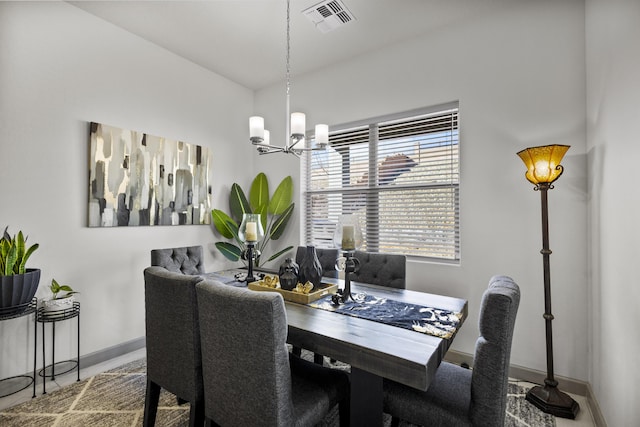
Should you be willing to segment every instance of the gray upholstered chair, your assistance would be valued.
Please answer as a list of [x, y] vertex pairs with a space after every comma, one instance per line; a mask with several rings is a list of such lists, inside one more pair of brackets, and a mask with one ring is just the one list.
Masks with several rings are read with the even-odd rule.
[[153, 249], [151, 252], [151, 265], [164, 267], [166, 269], [173, 272], [185, 274], [196, 275], [205, 273], [203, 258], [203, 250], [202, 246], [190, 246], [188, 247], [182, 247], [162, 249]]
[[[339, 249], [316, 248], [316, 253], [322, 267], [323, 271], [323, 276], [325, 277], [338, 278], [338, 273], [335, 267], [335, 263], [339, 256]], [[306, 254], [306, 246], [298, 246], [297, 248], [295, 260], [297, 264], [301, 263]]]
[[354, 255], [358, 260], [360, 264], [358, 272], [352, 274], [351, 279], [353, 281], [403, 289], [406, 287], [406, 256], [402, 255], [356, 251]]
[[205, 280], [196, 285], [198, 301], [203, 360], [203, 375], [205, 387], [205, 413], [208, 424], [212, 422], [221, 426], [270, 426], [274, 427], [311, 426], [318, 424], [338, 402], [341, 421], [348, 420], [349, 379], [345, 373], [315, 365], [288, 353], [286, 345], [287, 329], [287, 320], [284, 301], [279, 293], [257, 292], [242, 288], [227, 286], [213, 280]]
[[394, 417], [416, 424], [434, 426], [504, 426], [506, 408], [509, 364], [513, 332], [520, 298], [519, 286], [510, 278], [505, 276], [493, 276], [482, 298], [479, 316], [479, 326], [480, 336], [476, 342], [473, 369], [468, 369], [445, 362], [441, 364], [432, 383], [426, 392], [411, 388], [389, 380], [384, 380], [384, 410]]
[[170, 271], [162, 267], [152, 266], [144, 269], [145, 291], [146, 353], [147, 363], [147, 384], [144, 413], [144, 426], [153, 426], [155, 422], [160, 391], [164, 389], [176, 395], [179, 401], [190, 402], [190, 426], [202, 426], [204, 422], [204, 397], [202, 377], [202, 364], [196, 291], [195, 285], [203, 279], [199, 276], [187, 275]]

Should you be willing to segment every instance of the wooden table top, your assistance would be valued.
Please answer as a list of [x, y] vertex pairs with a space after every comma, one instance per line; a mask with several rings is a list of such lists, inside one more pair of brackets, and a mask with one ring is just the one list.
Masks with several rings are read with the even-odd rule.
[[[396, 381], [421, 390], [426, 390], [433, 378], [437, 369], [453, 339], [444, 339], [414, 331], [373, 321], [332, 312], [286, 301], [288, 321], [288, 342], [294, 345], [336, 359], [373, 374]], [[363, 292], [379, 297], [463, 313], [462, 322], [467, 316], [467, 300], [409, 290], [389, 288], [352, 282], [352, 293]]]

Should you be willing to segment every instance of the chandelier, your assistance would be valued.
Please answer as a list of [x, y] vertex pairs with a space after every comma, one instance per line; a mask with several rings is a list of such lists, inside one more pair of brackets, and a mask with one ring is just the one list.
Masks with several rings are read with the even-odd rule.
[[290, 0], [287, 0], [286, 15], [286, 120], [285, 131], [289, 136], [284, 146], [271, 145], [269, 131], [264, 128], [264, 118], [259, 116], [253, 116], [249, 118], [250, 136], [250, 142], [255, 145], [259, 154], [268, 154], [280, 152], [285, 153], [292, 154], [298, 157], [305, 151], [322, 150], [326, 149], [328, 142], [328, 125], [324, 124], [319, 124], [315, 126], [315, 136], [316, 148], [305, 147], [305, 135], [306, 129], [305, 114], [300, 112], [290, 113]]

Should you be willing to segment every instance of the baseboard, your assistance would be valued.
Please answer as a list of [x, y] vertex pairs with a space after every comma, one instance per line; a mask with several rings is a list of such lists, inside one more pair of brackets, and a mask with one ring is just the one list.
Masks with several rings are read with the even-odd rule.
[[587, 393], [586, 397], [593, 417], [594, 423], [598, 427], [607, 427], [607, 425], [596, 398], [590, 383], [587, 383]]
[[146, 339], [144, 336], [139, 338], [97, 351], [80, 357], [80, 364], [82, 368], [84, 368], [108, 361], [112, 359], [143, 348], [146, 346]]
[[[591, 387], [590, 383], [556, 375], [554, 380], [558, 381], [558, 386], [561, 391], [578, 395], [583, 396], [587, 399], [594, 422], [597, 427], [607, 427], [606, 423]], [[543, 384], [547, 374], [544, 372], [516, 365], [510, 365], [509, 373], [509, 377], [537, 384]], [[473, 367], [473, 357], [471, 354], [460, 352], [453, 350], [449, 350], [444, 357], [446, 361], [459, 365], [463, 363]]]

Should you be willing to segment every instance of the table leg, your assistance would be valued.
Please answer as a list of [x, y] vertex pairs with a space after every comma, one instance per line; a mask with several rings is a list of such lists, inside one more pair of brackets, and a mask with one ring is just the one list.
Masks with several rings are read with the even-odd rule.
[[351, 426], [356, 427], [360, 426], [373, 427], [383, 425], [383, 379], [379, 376], [352, 366], [351, 371]]

